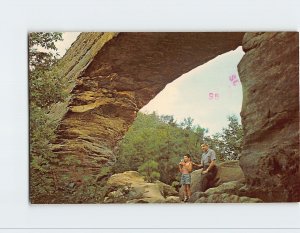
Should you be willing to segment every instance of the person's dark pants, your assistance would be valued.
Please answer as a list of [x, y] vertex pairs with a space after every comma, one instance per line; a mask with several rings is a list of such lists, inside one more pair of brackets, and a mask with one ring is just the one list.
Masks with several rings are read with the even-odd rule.
[[[217, 169], [215, 165], [209, 172], [205, 174], [201, 174], [200, 181], [200, 190], [201, 192], [205, 192], [212, 184], [212, 182], [215, 177], [217, 173]], [[203, 171], [207, 169], [207, 167], [205, 167], [204, 166]]]

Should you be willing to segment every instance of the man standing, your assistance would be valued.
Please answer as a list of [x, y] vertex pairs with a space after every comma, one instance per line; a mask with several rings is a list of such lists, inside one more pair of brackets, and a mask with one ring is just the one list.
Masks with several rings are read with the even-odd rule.
[[201, 145], [201, 150], [202, 148], [203, 153], [201, 157], [201, 165], [200, 165], [193, 163], [193, 165], [195, 165], [199, 167], [199, 168], [203, 168], [201, 175], [200, 182], [200, 191], [205, 192], [208, 188], [209, 182], [211, 182], [215, 177], [217, 172], [216, 161], [216, 156], [215, 151], [209, 148], [208, 143], [207, 145], [206, 143]]

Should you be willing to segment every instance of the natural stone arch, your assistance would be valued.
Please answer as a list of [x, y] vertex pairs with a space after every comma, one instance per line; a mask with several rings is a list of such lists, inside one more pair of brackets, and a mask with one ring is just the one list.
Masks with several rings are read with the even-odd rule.
[[[53, 149], [56, 154], [74, 154], [84, 161], [89, 168], [89, 158], [93, 157], [100, 162], [94, 164], [99, 166], [109, 160], [115, 147], [135, 118], [137, 112], [153, 98], [169, 83], [194, 68], [207, 62], [217, 56], [240, 46], [244, 33], [119, 33], [103, 45], [92, 59], [91, 57], [87, 66], [81, 70], [80, 74], [76, 78], [76, 83], [71, 91], [72, 97], [68, 103], [68, 109], [61, 121], [57, 131], [58, 138]], [[71, 47], [77, 47], [90, 37], [89, 32], [81, 35]], [[99, 34], [98, 41], [107, 34]]]
[[[63, 59], [61, 64], [65, 64], [65, 74], [73, 85], [70, 86], [72, 97], [60, 108], [56, 108], [56, 113], [65, 108], [57, 131], [57, 139], [53, 144], [53, 151], [62, 159], [67, 155], [73, 155], [82, 161], [80, 165], [86, 173], [95, 172], [112, 158], [117, 145], [133, 121], [138, 110], [146, 104], [169, 83], [183, 74], [223, 53], [232, 50], [241, 45], [246, 53], [239, 66], [239, 71], [243, 87], [244, 98], [241, 115], [245, 134], [245, 142], [241, 160], [241, 165], [249, 185], [260, 188], [264, 186], [267, 194], [270, 190], [276, 190], [273, 196], [259, 195], [266, 201], [276, 198], [276, 200], [297, 200], [299, 194], [297, 178], [299, 171], [299, 161], [297, 143], [299, 126], [297, 124], [299, 117], [299, 103], [294, 99], [298, 94], [298, 33], [246, 33], [228, 32], [225, 33], [82, 33]], [[280, 99], [287, 98], [293, 104], [287, 105], [279, 112], [270, 108], [270, 103], [256, 96], [270, 96], [272, 103]], [[269, 153], [278, 153], [282, 148], [267, 142], [278, 142], [283, 129], [286, 147], [284, 159]], [[282, 85], [276, 94], [266, 88], [270, 81], [275, 85]], [[253, 193], [248, 190], [249, 195], [258, 196], [256, 189], [252, 187]], [[268, 138], [262, 132], [271, 132], [273, 140]], [[275, 185], [272, 180], [279, 175]], [[293, 178], [286, 182], [287, 175]], [[288, 94], [282, 90], [289, 88]], [[284, 190], [285, 195], [277, 195]], [[70, 63], [63, 63], [64, 60], [70, 60]], [[284, 71], [291, 72], [288, 76]], [[290, 166], [290, 160], [294, 165]], [[71, 58], [76, 55], [76, 59]], [[293, 134], [288, 134], [292, 130]]]

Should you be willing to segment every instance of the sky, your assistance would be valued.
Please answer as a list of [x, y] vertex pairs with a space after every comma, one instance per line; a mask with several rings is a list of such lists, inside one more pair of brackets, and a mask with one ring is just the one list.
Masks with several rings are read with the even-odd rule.
[[[244, 54], [242, 48], [238, 47], [237, 49], [220, 55], [206, 63], [184, 74], [169, 84], [152, 100], [139, 111], [146, 113], [150, 113], [155, 111], [160, 115], [173, 115], [178, 122], [182, 121], [185, 117], [190, 117], [194, 119], [194, 123], [209, 130], [207, 135], [211, 135], [218, 132], [221, 132], [222, 128], [228, 125], [227, 116], [233, 114], [237, 116], [240, 122], [240, 114], [242, 103], [242, 89], [237, 70], [237, 66]], [[64, 40], [56, 43], [60, 55], [63, 56], [66, 51], [76, 39], [80, 32], [66, 32], [62, 34]]]
[[140, 110], [145, 113], [155, 111], [159, 114], [170, 115], [174, 115], [175, 119], [180, 121], [189, 116], [194, 119], [194, 123], [209, 129], [208, 136], [221, 131], [228, 123], [227, 116], [233, 114], [237, 116], [240, 122], [240, 114], [242, 103], [242, 89], [237, 70], [237, 66], [244, 53], [240, 46], [237, 49], [218, 56], [214, 59], [186, 73], [165, 87], [157, 96]]
[[55, 44], [58, 50], [56, 51], [60, 54], [61, 58], [65, 53], [67, 50], [76, 39], [80, 32], [64, 32], [62, 36], [64, 40], [56, 42]]

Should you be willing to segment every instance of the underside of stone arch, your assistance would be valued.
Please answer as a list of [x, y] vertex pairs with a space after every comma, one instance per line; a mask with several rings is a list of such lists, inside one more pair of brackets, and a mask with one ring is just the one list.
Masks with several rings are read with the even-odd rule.
[[[264, 187], [266, 192], [274, 191], [271, 196], [259, 195], [265, 200], [290, 201], [299, 200], [299, 152], [299, 112], [298, 33], [251, 33], [229, 32], [211, 33], [198, 32], [194, 33], [81, 33], [62, 60], [61, 64], [70, 83], [70, 98], [63, 104], [52, 111], [61, 113], [60, 123], [56, 131], [57, 138], [52, 144], [53, 151], [61, 160], [69, 156], [74, 156], [81, 161], [79, 167], [87, 173], [96, 173], [102, 165], [114, 160], [118, 143], [134, 120], [137, 112], [160, 92], [166, 85], [190, 70], [209, 61], [217, 56], [234, 49], [241, 45], [246, 53], [238, 67], [243, 87], [243, 106], [241, 114], [245, 137], [244, 147], [241, 160], [241, 165], [248, 183], [254, 191], [248, 195], [257, 196], [257, 189]], [[284, 195], [280, 195], [279, 191], [285, 191]]]

